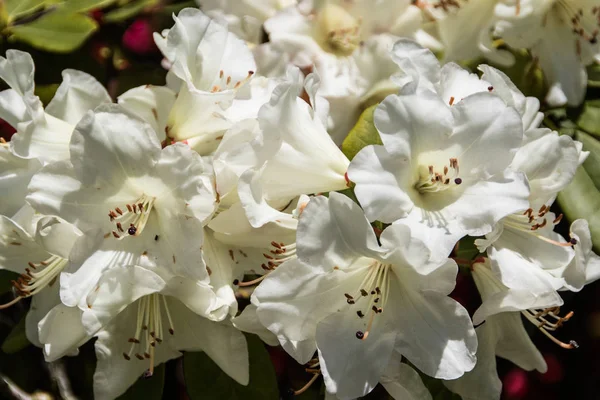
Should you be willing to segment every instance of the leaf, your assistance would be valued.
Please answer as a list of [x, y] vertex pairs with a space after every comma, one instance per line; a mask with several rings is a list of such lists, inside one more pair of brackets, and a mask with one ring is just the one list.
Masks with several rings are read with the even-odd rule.
[[32, 13], [38, 9], [44, 6], [47, 0], [4, 0], [3, 19], [9, 24], [16, 19], [27, 15]]
[[583, 109], [581, 113], [576, 121], [577, 125], [583, 130], [593, 135], [600, 137], [600, 100], [591, 100], [584, 103]]
[[30, 23], [11, 27], [9, 29], [11, 39], [17, 39], [25, 42], [36, 48], [48, 51], [57, 52], [69, 52], [78, 48], [98, 27], [94, 20], [82, 14], [72, 13], [66, 13], [65, 12], [51, 12]]
[[68, 0], [63, 2], [61, 6], [61, 11], [70, 13], [79, 12], [83, 12], [96, 9], [104, 8], [109, 6], [116, 2], [116, 0]]
[[600, 87], [600, 64], [598, 63], [594, 63], [587, 68], [588, 78], [588, 85], [592, 87]]
[[49, 84], [47, 85], [36, 85], [35, 90], [35, 95], [37, 95], [45, 106], [51, 101], [55, 94], [60, 84]]
[[476, 256], [480, 254], [477, 248], [474, 243], [477, 238], [478, 237], [468, 236], [463, 237], [458, 243], [458, 248], [455, 253], [455, 257], [459, 259], [469, 260], [473, 260]]
[[342, 151], [351, 161], [357, 153], [363, 148], [368, 145], [375, 144], [382, 144], [382, 142], [378, 132], [374, 125], [373, 116], [374, 111], [377, 105], [375, 105], [366, 109], [361, 115], [357, 123], [352, 129], [342, 144]]
[[154, 374], [148, 378], [139, 378], [134, 385], [129, 388], [124, 394], [118, 397], [118, 400], [161, 400], [163, 392], [165, 373], [165, 364], [162, 364], [154, 369]]
[[577, 171], [573, 180], [565, 189], [558, 194], [558, 201], [567, 219], [572, 222], [577, 219], [582, 218], [586, 219], [589, 223], [590, 231], [595, 253], [600, 252], [600, 193], [589, 175], [582, 166]]
[[597, 139], [586, 133], [578, 130], [575, 135], [575, 139], [583, 143], [583, 150], [591, 152], [583, 165], [583, 166], [599, 191], [600, 189], [600, 141]]
[[4, 353], [9, 354], [13, 354], [27, 347], [31, 344], [28, 340], [25, 333], [26, 325], [26, 313], [15, 326], [6, 338], [2, 344], [1, 349]]
[[159, 0], [137, 0], [130, 3], [124, 6], [118, 8], [105, 14], [103, 18], [105, 22], [111, 23], [120, 22], [131, 18], [142, 12], [146, 8], [157, 4]]
[[264, 344], [257, 336], [246, 334], [248, 344], [250, 368], [250, 380], [248, 386], [241, 385], [224, 373], [204, 352], [189, 352], [184, 354], [184, 373], [188, 394], [192, 400], [279, 400], [279, 394], [275, 372], [274, 368]]

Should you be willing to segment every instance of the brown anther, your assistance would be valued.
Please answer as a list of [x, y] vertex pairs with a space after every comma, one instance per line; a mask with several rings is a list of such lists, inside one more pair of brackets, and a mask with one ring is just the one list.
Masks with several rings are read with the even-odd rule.
[[353, 296], [349, 295], [351, 294], [345, 293], [344, 292], [344, 296], [348, 299], [353, 299]]
[[489, 92], [493, 91], [494, 87], [492, 86], [490, 86], [487, 88]]
[[147, 359], [151, 358], [150, 357], [150, 354], [146, 352], [144, 352], [143, 356]]
[[138, 358], [140, 360], [144, 360], [144, 357], [138, 353], [135, 354], [136, 358]]
[[113, 231], [112, 232], [113, 236], [116, 238], [120, 238], [120, 236], [117, 232]]
[[132, 205], [133, 211], [135, 213], [137, 213], [137, 205], [135, 204]]
[[355, 301], [352, 299], [347, 299], [347, 303], [351, 305], [355, 304]]
[[132, 212], [132, 208], [130, 204], [126, 204], [126, 206], [129, 212]]
[[572, 238], [571, 237], [570, 242], [572, 245], [576, 245], [578, 242], [576, 238]]
[[130, 356], [126, 353], [124, 352], [122, 353], [125, 360], [129, 361], [130, 360]]
[[380, 299], [381, 298], [376, 298], [375, 300], [374, 298], [374, 303], [378, 303]]
[[224, 71], [222, 70], [220, 70], [219, 77], [222, 78], [223, 78], [224, 74]]
[[381, 293], [380, 288], [378, 287], [376, 287], [375, 290], [378, 295], [382, 294]]
[[169, 328], [169, 330], [168, 330], [171, 335], [174, 335], [174, 329], [173, 328]]
[[363, 312], [359, 310], [358, 312], [357, 310], [357, 315], [361, 318], [365, 317], [364, 316]]
[[227, 86], [228, 85], [230, 84], [232, 79], [231, 76], [228, 76], [226, 82]]
[[434, 168], [431, 164], [429, 167], [428, 165], [428, 170], [430, 175], [433, 175], [434, 173]]
[[116, 225], [118, 229], [120, 232], [124, 232], [123, 227], [122, 229], [122, 224], [119, 222], [117, 222]]
[[560, 223], [563, 217], [563, 214], [562, 213], [560, 214], [553, 220], [553, 224], [556, 224]]
[[449, 101], [449, 105], [452, 106], [454, 102], [455, 98], [453, 96], [451, 97], [450, 97]]
[[361, 295], [363, 296], [367, 296], [368, 294], [368, 292], [366, 290], [362, 289], [360, 289]]
[[28, 264], [31, 268], [35, 269], [36, 268], [34, 263], [32, 262], [28, 262]]

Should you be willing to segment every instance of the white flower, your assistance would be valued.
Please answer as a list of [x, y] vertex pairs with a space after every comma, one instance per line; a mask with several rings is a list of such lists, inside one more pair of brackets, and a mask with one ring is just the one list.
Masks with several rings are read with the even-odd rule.
[[90, 292], [104, 270], [114, 267], [133, 264], [173, 270], [207, 283], [209, 278], [202, 256], [202, 226], [212, 215], [216, 202], [211, 170], [205, 166], [200, 156], [181, 143], [162, 149], [151, 126], [126, 113], [117, 105], [97, 109], [95, 113], [89, 112], [76, 127], [70, 146], [71, 160], [47, 165], [31, 180], [27, 201], [42, 213], [57, 215], [83, 229], [96, 228], [101, 230], [105, 238], [89, 256], [82, 259], [79, 270], [72, 274], [63, 274], [61, 281], [61, 298], [65, 305], [86, 308], [86, 295]]
[[41, 162], [36, 158], [26, 159], [16, 156], [7, 147], [0, 145], [0, 190], [2, 193], [2, 202], [0, 202], [0, 214], [12, 217], [24, 204], [24, 199], [27, 193], [27, 187], [32, 177], [42, 166]]
[[265, 29], [269, 34], [269, 44], [272, 48], [289, 56], [292, 63], [306, 70], [319, 72], [323, 82], [319, 93], [331, 103], [331, 113], [328, 128], [336, 143], [340, 145], [356, 121], [361, 111], [380, 100], [388, 94], [395, 93], [397, 88], [389, 79], [391, 75], [397, 72], [397, 68], [390, 59], [389, 51], [395, 38], [412, 35], [420, 25], [420, 11], [408, 1], [390, 1], [386, 0], [370, 1], [361, 0], [352, 2], [333, 0], [332, 1], [306, 2], [301, 4], [311, 6], [313, 10], [302, 10], [300, 6], [286, 8], [265, 22]]
[[501, 386], [496, 367], [496, 356], [509, 360], [525, 370], [537, 370], [542, 373], [547, 372], [547, 366], [540, 352], [531, 340], [522, 322], [521, 314], [548, 337], [564, 348], [573, 348], [577, 346], [576, 342], [562, 343], [551, 334], [570, 318], [572, 312], [563, 317], [559, 316], [562, 300], [556, 292], [549, 292], [542, 295], [537, 295], [526, 290], [517, 290], [509, 289], [500, 282], [493, 272], [488, 261], [484, 259], [474, 263], [472, 269], [472, 274], [483, 301], [482, 305], [475, 314], [473, 320], [475, 324], [483, 324], [476, 328], [478, 342], [477, 363], [474, 369], [458, 379], [444, 382], [447, 386], [466, 400], [498, 400], [501, 394]]
[[85, 113], [102, 104], [111, 102], [110, 96], [97, 80], [84, 72], [68, 69], [63, 71], [63, 81], [45, 110], [40, 100], [34, 93], [34, 65], [30, 54], [15, 50], [7, 50], [7, 58], [0, 57], [0, 76], [11, 88], [0, 93], [0, 117], [16, 129], [17, 133], [11, 138], [10, 145], [11, 152], [22, 158], [36, 158], [43, 162], [67, 159], [69, 155], [69, 142], [74, 126]]
[[570, 231], [571, 242], [575, 251], [575, 255], [570, 264], [563, 273], [567, 289], [574, 291], [578, 291], [582, 289], [584, 285], [594, 282], [600, 277], [600, 257], [593, 252], [588, 222], [582, 219], [578, 219], [571, 224]]
[[481, 235], [491, 231], [496, 222], [508, 214], [527, 208], [528, 187], [524, 175], [508, 169], [523, 139], [523, 123], [520, 114], [494, 94], [472, 90], [484, 84], [456, 66], [452, 65], [441, 69], [440, 94], [434, 89], [417, 90], [419, 86], [406, 85], [408, 94], [388, 96], [375, 111], [374, 120], [384, 146], [371, 145], [364, 148], [355, 156], [348, 170], [348, 178], [356, 184], [355, 193], [370, 221], [395, 222], [421, 225], [417, 231], [436, 238], [439, 254], [445, 257], [459, 238], [465, 235]]
[[229, 30], [248, 42], [258, 44], [262, 42], [262, 25], [267, 19], [271, 17], [278, 11], [287, 7], [297, 4], [297, 0], [246, 0], [242, 1], [236, 0], [195, 0], [205, 13], [212, 18], [217, 19], [224, 19], [227, 23]]
[[[255, 166], [241, 174], [238, 185], [239, 196], [251, 225], [257, 227], [278, 219], [281, 214], [279, 210], [285, 208], [294, 199], [303, 194], [310, 194], [344, 189], [348, 186], [345, 176], [349, 161], [328, 135], [322, 121], [323, 115], [318, 112], [324, 108], [323, 100], [316, 95], [320, 80], [316, 74], [308, 75], [303, 84], [299, 69], [290, 69], [287, 81], [277, 86], [269, 103], [264, 105], [259, 112], [260, 133], [245, 148], [255, 153], [250, 163]], [[304, 86], [309, 103], [299, 97]]]
[[[484, 56], [502, 65], [511, 65], [514, 61], [514, 57], [508, 52], [495, 49], [491, 32], [495, 20], [494, 9], [499, 0], [481, 0], [475, 1], [459, 0], [455, 1], [439, 0], [422, 0], [416, 3], [423, 9], [427, 16], [435, 21], [431, 30], [434, 38], [438, 40], [442, 50], [444, 62], [451, 61], [462, 61], [475, 59], [479, 57]], [[422, 40], [420, 36], [416, 39], [424, 45], [430, 44]], [[424, 39], [432, 39], [425, 35]]]
[[38, 322], [56, 305], [60, 303], [58, 278], [61, 272], [68, 268], [72, 250], [77, 243], [82, 247], [90, 245], [99, 235], [93, 232], [88, 233], [87, 237], [73, 225], [54, 217], [35, 215], [31, 209], [20, 221], [23, 226], [15, 221], [4, 216], [0, 216], [0, 269], [6, 269], [20, 274], [19, 278], [12, 282], [17, 297], [5, 305], [1, 305], [0, 309], [6, 308], [27, 297], [32, 297], [31, 306], [26, 319], [26, 333], [29, 341], [37, 346], [41, 347], [38, 335]]
[[571, 106], [578, 106], [583, 100], [585, 95], [587, 80], [586, 66], [600, 58], [600, 50], [598, 24], [600, 10], [594, 1], [582, 0], [503, 0], [496, 6], [495, 14], [500, 21], [495, 24], [494, 34], [504, 40], [506, 44], [514, 48], [527, 48], [538, 61], [550, 86], [546, 99], [549, 104], [555, 106], [567, 104]]
[[173, 28], [162, 32], [162, 36], [155, 32], [155, 39], [164, 56], [173, 64], [167, 78], [170, 88], [177, 91], [177, 96], [168, 117], [166, 129], [167, 138], [176, 142], [182, 141], [202, 155], [209, 155], [215, 151], [227, 130], [235, 123], [245, 118], [255, 118], [259, 108], [268, 100], [272, 86], [263, 81], [251, 83], [256, 67], [252, 53], [244, 42], [228, 31], [226, 27], [208, 17], [198, 10], [189, 8], [181, 11], [178, 16], [174, 16], [175, 24]]
[[343, 399], [364, 396], [380, 381], [392, 354], [396, 351], [410, 360], [417, 368], [432, 376], [449, 379], [456, 378], [474, 366], [475, 335], [467, 311], [447, 295], [453, 288], [457, 267], [453, 260], [433, 261], [428, 246], [412, 236], [409, 227], [394, 224], [383, 231], [380, 246], [371, 227], [358, 206], [345, 196], [332, 192], [329, 198], [316, 197], [309, 202], [300, 219], [297, 238], [297, 259], [284, 263], [269, 275], [254, 292], [260, 321], [275, 334], [300, 343], [312, 340], [319, 353], [320, 365], [328, 391]]
[[[215, 311], [219, 301], [209, 285], [184, 277], [170, 274], [164, 269], [151, 270], [136, 265], [116, 266], [103, 273], [92, 295], [88, 296], [89, 305], [84, 309], [72, 308], [61, 305], [54, 308], [40, 324], [40, 338], [45, 345], [47, 359], [51, 360], [61, 355], [57, 348], [76, 347], [94, 336], [98, 337], [95, 346], [98, 360], [94, 377], [94, 397], [98, 399], [113, 399], [119, 396], [141, 376], [152, 376], [155, 366], [181, 355], [180, 351], [204, 351], [229, 375], [243, 385], [248, 383], [248, 361], [246, 341], [242, 333], [227, 323], [214, 322], [224, 318], [226, 313]], [[73, 331], [81, 335], [76, 337]]]

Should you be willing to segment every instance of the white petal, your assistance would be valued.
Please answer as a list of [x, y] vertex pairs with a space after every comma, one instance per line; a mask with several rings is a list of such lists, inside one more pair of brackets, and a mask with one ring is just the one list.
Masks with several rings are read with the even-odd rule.
[[3, 194], [0, 206], [0, 214], [10, 216], [12, 216], [23, 206], [25, 197], [27, 193], [27, 187], [33, 175], [40, 169], [42, 165], [38, 159], [23, 159], [12, 154], [9, 149], [2, 147], [0, 150], [0, 190]]
[[418, 373], [413, 368], [406, 364], [401, 362], [401, 356], [396, 352], [394, 352], [386, 369], [380, 380], [380, 382], [393, 399], [398, 400], [431, 400], [432, 396], [427, 388], [423, 383]]
[[111, 103], [112, 101], [105, 88], [92, 76], [84, 72], [70, 69], [67, 69], [62, 72], [63, 81], [57, 90], [53, 98], [45, 109], [47, 113], [72, 125], [76, 125], [86, 112], [94, 109], [98, 106], [105, 103]]
[[410, 197], [403, 189], [412, 183], [412, 175], [410, 171], [410, 154], [390, 154], [385, 147], [376, 145], [369, 145], [360, 150], [353, 159], [348, 169], [348, 178], [356, 184], [355, 193], [361, 204], [367, 217], [370, 221], [379, 220], [385, 222], [390, 222], [406, 216], [414, 205]]
[[[250, 304], [243, 310], [241, 314], [232, 319], [233, 325], [238, 329], [245, 332], [256, 334], [267, 344], [271, 346], [277, 346], [279, 343], [276, 336], [272, 333], [264, 326], [260, 322], [257, 316], [257, 306], [253, 304]], [[314, 350], [311, 355], [314, 353]]]
[[88, 112], [75, 128], [70, 146], [71, 160], [76, 171], [84, 183], [92, 183], [98, 178], [114, 183], [117, 187], [132, 177], [144, 176], [152, 169], [160, 154], [161, 146], [151, 126], [126, 113], [119, 105], [107, 105], [98, 108], [95, 112]]
[[377, 385], [387, 365], [393, 349], [396, 334], [385, 313], [375, 318], [368, 336], [363, 340], [357, 338], [356, 331], [364, 332], [367, 322], [357, 317], [355, 309], [348, 307], [334, 313], [320, 321], [317, 326], [316, 337], [321, 369], [328, 392], [335, 392], [339, 399], [352, 399], [366, 395]]
[[0, 268], [9, 270], [20, 274], [25, 272], [25, 270], [28, 266], [28, 262], [38, 263], [47, 259], [50, 255], [21, 227], [8, 217], [0, 215]]
[[56, 217], [44, 217], [39, 220], [37, 224], [36, 235], [36, 242], [40, 244], [45, 250], [52, 254], [56, 255], [68, 260], [74, 243], [84, 234], [73, 225]]
[[60, 303], [52, 309], [39, 323], [39, 336], [40, 342], [44, 344], [44, 353], [46, 361], [53, 361], [60, 358], [76, 349], [92, 337], [86, 333], [81, 321], [82, 311], [75, 307], [68, 307]]
[[404, 285], [391, 288], [388, 303], [398, 305], [392, 309], [389, 306], [388, 311], [394, 312], [398, 333], [395, 349], [407, 358], [420, 370], [426, 374], [440, 379], [453, 379], [472, 369], [475, 364], [475, 351], [477, 347], [477, 339], [468, 313], [459, 303], [444, 295], [434, 292], [425, 291], [419, 292], [412, 290], [407, 281]]
[[168, 117], [176, 98], [175, 93], [167, 87], [147, 85], [131, 89], [119, 96], [117, 100], [118, 104], [128, 111], [136, 115], [153, 126], [160, 141], [165, 140], [165, 130]]
[[28, 340], [37, 347], [43, 347], [43, 344], [40, 342], [38, 326], [41, 320], [56, 306], [60, 304], [59, 287], [58, 281], [55, 281], [32, 297], [30, 307], [26, 317], [26, 335]]
[[162, 278], [150, 270], [137, 266], [123, 266], [113, 268], [103, 273], [92, 292], [88, 295], [86, 308], [83, 312], [82, 321], [86, 331], [91, 335], [93, 335], [108, 324], [111, 320], [132, 303], [143, 296], [161, 291], [167, 285]]
[[[116, 398], [127, 390], [150, 367], [150, 360], [141, 361], [132, 355], [130, 360], [126, 360], [122, 354], [128, 353], [132, 345], [127, 339], [134, 337], [137, 317], [137, 305], [132, 305], [121, 312], [114, 321], [103, 330], [98, 333], [95, 346], [97, 361], [94, 376], [94, 398], [100, 400], [110, 400]], [[153, 364], [156, 366], [181, 355], [169, 342], [165, 341], [154, 348], [154, 355]]]
[[358, 288], [366, 272], [355, 269], [351, 271], [336, 270], [324, 274], [296, 260], [292, 260], [281, 265], [266, 278], [254, 292], [254, 296], [259, 302], [257, 314], [262, 324], [277, 336], [282, 335], [291, 340], [298, 341], [314, 339], [318, 323], [324, 318], [342, 307], [348, 306], [344, 293], [353, 292]]
[[328, 198], [317, 196], [311, 199], [301, 215], [297, 233], [297, 252], [299, 259], [314, 268], [319, 268], [323, 271], [330, 271], [335, 267], [344, 269], [359, 257], [378, 254], [379, 248], [374, 231], [366, 219], [360, 207], [349, 198], [333, 191]]
[[213, 322], [196, 315], [181, 305], [171, 302], [170, 310], [172, 311], [175, 334], [172, 338], [175, 348], [184, 351], [203, 351], [228, 375], [242, 385], [247, 385], [249, 380], [249, 367], [247, 343], [243, 334], [228, 322]]
[[402, 93], [412, 93], [418, 89], [423, 90], [428, 90], [435, 92], [435, 85], [440, 79], [440, 66], [439, 62], [433, 53], [429, 50], [424, 48], [412, 41], [405, 39], [401, 39], [395, 43], [392, 52], [392, 58], [400, 68], [404, 74], [411, 78], [411, 83], [402, 87]]
[[13, 153], [24, 158], [37, 158], [44, 162], [64, 160], [69, 158], [69, 144], [74, 126], [48, 114], [44, 114], [40, 106], [40, 115], [32, 121], [19, 123], [16, 127], [18, 133], [11, 138], [10, 144], [10, 148]]
[[444, 385], [453, 392], [459, 394], [463, 400], [496, 400], [500, 399], [502, 388], [502, 384], [498, 376], [496, 365], [496, 357], [495, 353], [499, 334], [497, 331], [501, 329], [496, 321], [490, 320], [476, 329], [478, 341], [477, 356], [477, 363], [472, 371], [467, 372], [460, 378], [453, 380], [444, 381]]
[[509, 360], [525, 370], [537, 370], [542, 373], [547, 372], [547, 365], [542, 355], [530, 338], [524, 326], [520, 315], [516, 313], [503, 313], [493, 317], [494, 323], [500, 327], [501, 336], [496, 347], [496, 353], [498, 356]]
[[16, 91], [12, 89], [8, 89], [0, 92], [0, 117], [4, 120], [11, 126], [16, 129], [19, 122], [22, 122], [30, 119], [27, 107], [20, 94]]
[[33, 59], [29, 53], [17, 50], [7, 50], [6, 54], [6, 58], [0, 57], [0, 78], [6, 82], [10, 88], [14, 90], [22, 96], [26, 93], [33, 93], [34, 87], [34, 68], [35, 70]]

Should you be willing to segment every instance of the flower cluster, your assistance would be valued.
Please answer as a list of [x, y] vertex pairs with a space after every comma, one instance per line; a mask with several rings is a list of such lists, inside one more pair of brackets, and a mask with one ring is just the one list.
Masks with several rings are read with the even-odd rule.
[[[243, 331], [257, 334], [269, 345], [281, 345], [295, 360], [323, 376], [328, 394], [347, 400], [363, 396], [381, 383], [395, 399], [431, 399], [417, 371], [445, 381], [446, 387], [467, 399], [498, 399], [501, 391], [494, 356], [504, 357], [525, 369], [545, 371], [546, 363], [526, 332], [521, 315], [562, 348], [574, 348], [577, 343], [559, 340], [553, 333], [572, 315], [560, 313], [560, 291], [577, 291], [600, 277], [600, 258], [594, 253], [586, 220], [573, 221], [568, 238], [553, 231], [563, 217], [550, 211], [557, 194], [569, 184], [587, 155], [579, 142], [541, 126], [540, 101], [523, 95], [503, 72], [483, 64], [476, 75], [453, 63], [441, 64], [426, 44], [444, 46], [446, 60], [468, 58], [477, 52], [507, 56], [493, 41], [501, 39], [509, 46], [531, 48], [551, 81], [549, 100], [581, 102], [583, 66], [600, 55], [596, 40], [600, 10], [574, 0], [539, 1], [509, 0], [419, 2], [378, 0], [374, 1], [204, 0], [200, 10], [189, 8], [178, 13], [173, 27], [154, 36], [169, 68], [165, 86], [143, 86], [126, 91], [114, 103], [102, 85], [86, 73], [67, 69], [52, 101], [44, 106], [33, 90], [34, 63], [29, 54], [11, 49], [0, 61], [0, 76], [10, 88], [0, 93], [0, 115], [17, 133], [1, 146], [0, 267], [20, 274], [13, 282], [14, 299], [0, 309], [32, 297], [26, 324], [28, 340], [42, 348], [47, 361], [77, 354], [79, 347], [94, 337], [97, 360], [93, 391], [97, 399], [115, 399], [141, 376], [151, 377], [156, 366], [189, 351], [204, 351], [227, 374], [244, 386], [249, 380], [248, 350]], [[377, 104], [372, 117], [381, 142], [365, 145], [351, 160], [338, 148], [364, 109]], [[452, 297], [459, 262], [474, 279], [483, 302], [473, 316]], [[457, 260], [455, 250], [470, 235], [481, 254], [474, 260]], [[568, 41], [562, 31], [566, 14], [569, 22], [569, 63], [566, 67], [553, 46]], [[254, 287], [250, 304], [240, 312], [236, 297], [239, 287]], [[485, 21], [469, 21], [475, 32], [457, 32], [461, 17], [485, 17]], [[540, 32], [521, 34], [535, 24]]]

